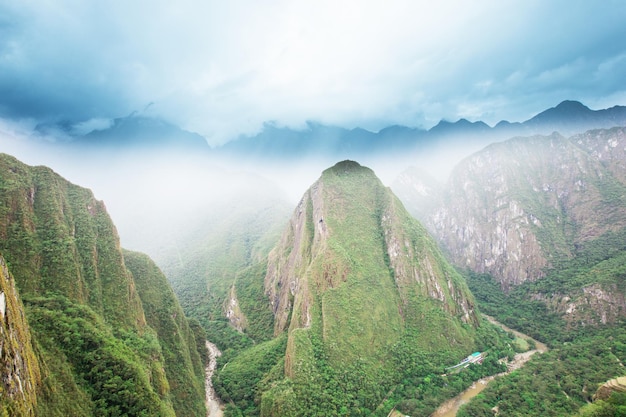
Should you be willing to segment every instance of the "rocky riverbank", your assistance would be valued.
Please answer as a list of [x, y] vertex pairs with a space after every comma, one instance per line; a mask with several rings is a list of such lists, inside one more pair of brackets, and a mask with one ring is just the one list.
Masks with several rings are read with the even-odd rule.
[[220, 400], [217, 396], [213, 387], [211, 379], [217, 364], [216, 360], [221, 354], [216, 345], [206, 340], [206, 347], [209, 353], [209, 362], [205, 370], [205, 383], [206, 397], [207, 417], [222, 417], [223, 415], [222, 404]]

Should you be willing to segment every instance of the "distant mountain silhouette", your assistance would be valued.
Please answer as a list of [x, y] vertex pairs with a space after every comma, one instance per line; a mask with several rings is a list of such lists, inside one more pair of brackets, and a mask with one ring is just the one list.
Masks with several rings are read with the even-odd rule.
[[592, 110], [578, 101], [564, 101], [557, 106], [546, 110], [524, 122], [514, 122], [502, 121], [492, 127], [481, 121], [471, 122], [465, 119], [452, 122], [443, 120], [429, 130], [396, 125], [385, 128], [376, 133], [359, 128], [349, 129], [309, 122], [305, 129], [298, 130], [267, 124], [259, 134], [252, 136], [243, 136], [216, 149], [220, 152], [256, 156], [283, 157], [294, 157], [306, 154], [335, 155], [339, 158], [348, 156], [354, 157], [383, 152], [404, 152], [408, 150], [433, 148], [442, 144], [469, 143], [485, 146], [492, 142], [502, 141], [515, 136], [530, 136], [540, 134], [550, 134], [555, 131], [567, 136], [593, 129], [626, 126], [626, 106], [618, 106], [601, 110]]
[[102, 130], [95, 130], [76, 139], [75, 143], [88, 146], [109, 147], [133, 147], [137, 148], [144, 147], [160, 147], [195, 150], [208, 150], [209, 146], [203, 136], [184, 130], [177, 126], [161, 119], [143, 116], [131, 115], [126, 117], [114, 119], [113, 125], [109, 128]]
[[[555, 107], [546, 110], [523, 122], [501, 121], [492, 127], [481, 121], [472, 122], [464, 119], [453, 122], [443, 120], [429, 130], [393, 125], [374, 132], [359, 128], [350, 129], [308, 121], [304, 129], [294, 129], [267, 123], [258, 134], [251, 136], [242, 136], [213, 149], [214, 152], [237, 156], [289, 158], [320, 155], [331, 156], [336, 159], [353, 158], [376, 154], [404, 154], [408, 151], [433, 149], [443, 145], [471, 145], [481, 147], [517, 136], [547, 135], [556, 131], [566, 137], [592, 129], [626, 126], [626, 106], [615, 106], [608, 109], [592, 110], [578, 101], [564, 101]], [[75, 136], [71, 146], [76, 145], [97, 148], [160, 148], [199, 151], [211, 149], [203, 136], [190, 132], [162, 119], [135, 114], [115, 119], [111, 127], [101, 130], [95, 130], [82, 136]], [[69, 134], [71, 126], [61, 123], [53, 127]], [[41, 128], [50, 129], [50, 125]]]
[[545, 130], [556, 131], [565, 135], [570, 135], [591, 129], [604, 128], [608, 128], [616, 126], [622, 126], [626, 124], [626, 107], [622, 106], [617, 106], [607, 109], [594, 111], [577, 101], [563, 101], [556, 107], [545, 110], [524, 123], [523, 126], [534, 130], [544, 130], [536, 133], [552, 133]]
[[486, 134], [490, 132], [492, 128], [491, 128], [485, 123], [481, 121], [471, 122], [465, 119], [461, 119], [456, 122], [451, 122], [443, 120], [441, 121], [435, 126], [428, 131], [430, 137], [447, 136], [453, 134]]

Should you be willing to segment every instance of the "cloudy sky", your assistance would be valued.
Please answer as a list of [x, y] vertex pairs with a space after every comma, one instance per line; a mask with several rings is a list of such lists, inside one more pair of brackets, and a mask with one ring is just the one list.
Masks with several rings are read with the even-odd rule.
[[68, 121], [76, 133], [107, 125], [108, 120], [137, 111], [161, 117], [207, 137], [210, 144], [219, 144], [241, 133], [255, 133], [265, 121], [298, 128], [308, 120], [350, 127], [359, 126], [376, 130], [393, 123], [429, 128], [441, 119], [456, 120], [461, 117], [493, 124], [502, 119], [521, 122], [565, 99], [577, 99], [595, 109], [626, 103], [626, 1], [528, 0], [359, 1], [355, 0], [281, 1], [119, 0], [0, 0], [0, 118], [26, 123]]

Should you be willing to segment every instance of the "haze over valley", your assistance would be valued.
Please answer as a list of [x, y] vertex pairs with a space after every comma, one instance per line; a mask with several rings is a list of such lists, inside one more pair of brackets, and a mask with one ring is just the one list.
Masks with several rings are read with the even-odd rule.
[[610, 1], [600, 8], [590, 2], [442, 2], [435, 4], [398, 0], [385, 5], [358, 2], [182, 3], [76, 4], [63, 1], [0, 5], [0, 415], [15, 416], [432, 416], [626, 416], [626, 96], [624, 4]]

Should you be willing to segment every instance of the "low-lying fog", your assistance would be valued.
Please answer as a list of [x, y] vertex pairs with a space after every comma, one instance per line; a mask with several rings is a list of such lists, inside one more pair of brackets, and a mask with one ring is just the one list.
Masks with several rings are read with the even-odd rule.
[[411, 166], [417, 166], [442, 182], [454, 164], [475, 149], [440, 149], [427, 154], [408, 152], [404, 155], [353, 157], [346, 155], [319, 157], [302, 157], [297, 159], [265, 160], [216, 156], [209, 151], [205, 154], [147, 149], [87, 149], [77, 150], [74, 146], [39, 140], [5, 128], [0, 130], [0, 151], [9, 154], [30, 165], [46, 165], [73, 183], [92, 190], [98, 200], [103, 200], [118, 230], [123, 247], [148, 253], [158, 261], [163, 252], [178, 246], [177, 242], [193, 233], [211, 229], [202, 226], [208, 223], [219, 223], [221, 218], [240, 208], [253, 208], [283, 211], [286, 220], [304, 193], [319, 177], [323, 170], [344, 159], [352, 159], [374, 170], [385, 185], [391, 185], [397, 176]]

